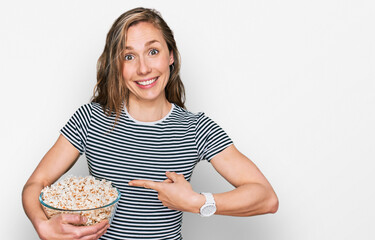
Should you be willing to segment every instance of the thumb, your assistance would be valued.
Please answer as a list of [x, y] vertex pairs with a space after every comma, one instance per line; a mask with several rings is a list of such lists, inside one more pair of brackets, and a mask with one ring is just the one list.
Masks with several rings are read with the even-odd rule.
[[78, 214], [61, 214], [62, 222], [65, 223], [77, 225], [82, 225], [86, 224], [87, 220], [87, 218]]
[[173, 182], [177, 182], [178, 180], [179, 174], [178, 174], [175, 172], [171, 172], [167, 171], [166, 174], [167, 178], [173, 181]]
[[164, 180], [163, 183], [172, 183], [174, 182], [170, 179], [168, 178]]

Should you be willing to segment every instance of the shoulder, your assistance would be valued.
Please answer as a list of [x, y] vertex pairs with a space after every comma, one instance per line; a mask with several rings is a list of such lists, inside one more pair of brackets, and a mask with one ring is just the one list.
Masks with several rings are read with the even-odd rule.
[[85, 103], [87, 104], [84, 104], [79, 107], [78, 108], [73, 115], [73, 117], [90, 117], [92, 113], [92, 107], [90, 103]]
[[105, 114], [102, 106], [98, 103], [94, 102], [92, 102], [84, 104], [77, 110], [82, 112], [82, 111], [86, 112], [91, 116], [105, 116]]
[[202, 112], [194, 113], [187, 110], [178, 106], [179, 105], [174, 105], [174, 109], [173, 114], [172, 113], [170, 119], [181, 123], [182, 122], [190, 123], [195, 124], [203, 117], [206, 115]]
[[173, 112], [174, 112], [169, 119], [169, 124], [182, 126], [188, 126], [188, 128], [193, 128], [196, 133], [205, 132], [214, 128], [218, 127], [218, 126], [210, 117], [206, 116], [204, 112], [193, 113], [176, 105], [175, 104], [175, 108]]
[[81, 105], [78, 109], [77, 109], [73, 116], [74, 117], [79, 118], [83, 121], [89, 122], [92, 118], [101, 118], [106, 117], [106, 116], [101, 105], [98, 103], [92, 102]]
[[78, 108], [77, 112], [78, 111], [87, 111], [92, 112], [92, 103], [87, 103], [82, 105]]

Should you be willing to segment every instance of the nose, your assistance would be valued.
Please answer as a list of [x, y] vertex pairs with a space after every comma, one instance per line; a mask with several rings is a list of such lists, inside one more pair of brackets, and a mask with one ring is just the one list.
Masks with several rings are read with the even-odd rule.
[[151, 72], [152, 69], [151, 68], [146, 58], [141, 57], [140, 59], [139, 57], [138, 67], [137, 71], [138, 75], [146, 75]]

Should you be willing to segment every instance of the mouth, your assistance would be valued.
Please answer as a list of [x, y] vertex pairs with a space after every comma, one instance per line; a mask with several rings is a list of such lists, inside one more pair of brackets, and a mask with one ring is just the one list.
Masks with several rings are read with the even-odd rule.
[[147, 86], [152, 85], [156, 80], [157, 82], [158, 77], [157, 77], [150, 79], [146, 80], [136, 81], [137, 84], [141, 86]]

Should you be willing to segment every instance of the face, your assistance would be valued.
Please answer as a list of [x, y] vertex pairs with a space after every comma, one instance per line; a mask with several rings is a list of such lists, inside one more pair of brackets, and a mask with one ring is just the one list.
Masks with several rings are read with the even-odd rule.
[[126, 85], [129, 90], [129, 101], [135, 100], [140, 101], [151, 101], [164, 100], [166, 99], [164, 90], [169, 78], [170, 73], [169, 66], [174, 62], [173, 53], [168, 50], [167, 44], [163, 37], [162, 32], [153, 25], [153, 24], [145, 22], [142, 22], [130, 27], [127, 32], [126, 45], [124, 52], [124, 60], [122, 74]]

